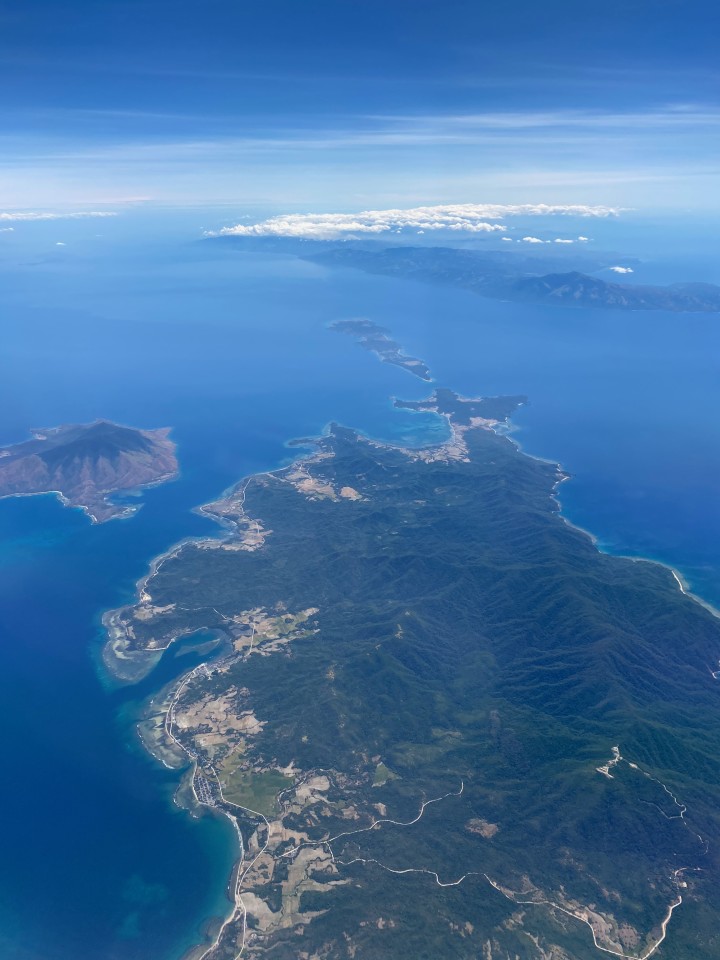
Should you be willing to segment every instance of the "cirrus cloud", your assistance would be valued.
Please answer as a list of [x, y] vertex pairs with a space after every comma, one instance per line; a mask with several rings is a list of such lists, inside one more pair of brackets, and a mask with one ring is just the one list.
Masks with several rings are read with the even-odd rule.
[[71, 219], [102, 218], [118, 216], [114, 211], [90, 211], [68, 212], [50, 212], [12, 211], [10, 212], [0, 212], [0, 221], [5, 222], [10, 221], [27, 222]]
[[239, 224], [216, 231], [211, 235], [258, 237], [292, 237], [302, 239], [328, 240], [367, 234], [373, 235], [408, 230], [419, 232], [446, 230], [469, 233], [484, 233], [503, 232], [507, 229], [503, 224], [487, 222], [517, 216], [555, 216], [607, 217], [618, 215], [618, 208], [602, 206], [531, 204], [447, 204], [406, 209], [369, 210], [354, 214], [333, 213], [319, 214], [292, 214], [276, 216], [254, 224]]

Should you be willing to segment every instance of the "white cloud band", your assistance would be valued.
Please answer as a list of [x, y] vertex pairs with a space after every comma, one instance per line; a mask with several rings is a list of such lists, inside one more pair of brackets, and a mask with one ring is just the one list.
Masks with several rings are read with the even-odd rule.
[[219, 235], [259, 237], [290, 237], [321, 240], [327, 240], [366, 234], [377, 234], [410, 230], [421, 232], [444, 230], [471, 233], [505, 232], [506, 228], [503, 224], [486, 222], [514, 216], [555, 216], [607, 217], [618, 215], [618, 208], [602, 206], [530, 204], [453, 204], [449, 205], [427, 206], [408, 209], [370, 210], [355, 214], [293, 214], [276, 216], [255, 224], [240, 224], [217, 231]]

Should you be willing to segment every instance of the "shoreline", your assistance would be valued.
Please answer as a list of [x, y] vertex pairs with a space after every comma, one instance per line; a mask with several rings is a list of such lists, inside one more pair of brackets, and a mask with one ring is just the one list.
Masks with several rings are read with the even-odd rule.
[[76, 502], [68, 498], [61, 490], [50, 490], [19, 492], [4, 494], [0, 494], [0, 501], [5, 500], [47, 496], [56, 498], [64, 508], [78, 510], [88, 518], [94, 526], [113, 520], [121, 520], [130, 519], [140, 511], [145, 504], [141, 503], [133, 504], [121, 504], [113, 503], [111, 498], [121, 496], [141, 496], [143, 491], [154, 488], [179, 479], [180, 470], [178, 469], [169, 473], [143, 484], [111, 491], [99, 491], [103, 503], [107, 503], [108, 508], [119, 511], [101, 519], [92, 513], [93, 505]]
[[[103, 486], [110, 480], [107, 467], [96, 477], [97, 464], [87, 459], [93, 455], [82, 448], [82, 453], [75, 453], [74, 470], [69, 477], [42, 464], [46, 476], [35, 477], [36, 469], [28, 477], [13, 478], [12, 468], [9, 480], [4, 485], [8, 492], [0, 493], [0, 499], [50, 495], [55, 496], [63, 506], [81, 510], [95, 525], [115, 519], [127, 519], [135, 515], [145, 504], [121, 502], [123, 497], [139, 498], [144, 491], [178, 479], [180, 474], [176, 442], [170, 439], [172, 427], [144, 429], [100, 418], [88, 424], [63, 424], [46, 428], [30, 428], [30, 440], [0, 445], [0, 462], [21, 463], [41, 459], [44, 454], [65, 449], [60, 441], [55, 447], [50, 440], [70, 437], [70, 446], [94, 431], [120, 431], [131, 435], [134, 442], [138, 437], [151, 446], [142, 448], [143, 461], [139, 466], [129, 452], [135, 449], [132, 445], [127, 449], [119, 442], [120, 455], [131, 456], [130, 469], [126, 463], [110, 467], [118, 486]], [[39, 489], [45, 484], [59, 483], [71, 488], [69, 493], [57, 488]], [[12, 489], [17, 484], [35, 489]], [[78, 463], [83, 469], [78, 479]], [[138, 482], [128, 482], [140, 474]], [[165, 467], [165, 472], [158, 472], [160, 466]], [[36, 452], [40, 441], [40, 455]], [[79, 488], [74, 495], [73, 488]]]
[[[221, 806], [208, 805], [199, 799], [195, 790], [194, 781], [199, 767], [198, 760], [174, 737], [172, 730], [175, 702], [187, 683], [202, 666], [198, 665], [161, 687], [151, 699], [145, 701], [138, 717], [134, 720], [133, 727], [139, 746], [157, 763], [169, 770], [179, 774], [179, 779], [172, 793], [172, 804], [196, 820], [209, 816], [221, 821], [229, 821], [233, 829], [233, 836], [237, 844], [229, 877], [224, 889], [225, 910], [208, 916], [201, 923], [200, 928], [205, 930], [203, 943], [195, 942], [185, 949], [178, 960], [201, 960], [215, 948], [224, 929], [236, 918], [238, 911], [239, 884], [246, 851], [244, 839], [238, 821]], [[161, 717], [163, 722], [158, 727], [157, 722]]]
[[146, 599], [147, 586], [165, 562], [177, 556], [185, 546], [192, 544], [221, 543], [231, 540], [238, 535], [239, 522], [209, 509], [233, 496], [254, 479], [263, 476], [273, 476], [304, 461], [310, 461], [317, 455], [319, 444], [330, 436], [334, 426], [350, 431], [368, 443], [378, 446], [401, 451], [411, 457], [422, 451], [440, 449], [456, 441], [457, 435], [450, 418], [438, 413], [434, 415], [448, 423], [449, 435], [441, 442], [431, 442], [412, 447], [374, 439], [367, 433], [332, 420], [326, 422], [320, 434], [313, 437], [303, 436], [287, 440], [284, 445], [288, 450], [305, 450], [276, 467], [246, 475], [224, 489], [218, 497], [192, 508], [191, 512], [210, 520], [219, 527], [217, 536], [204, 535], [184, 537], [150, 560], [148, 572], [137, 581], [133, 598], [127, 603], [102, 613], [100, 620], [105, 637], [99, 659], [104, 669], [103, 682], [122, 685], [131, 684], [148, 676], [157, 665], [164, 654], [181, 636], [173, 637], [169, 643], [152, 651], [141, 651], [136, 659], [151, 662], [149, 669], [132, 670], [129, 677], [113, 666], [112, 658], [132, 660], [118, 655], [113, 648], [113, 644], [121, 642], [122, 636], [113, 623], [114, 618], [128, 607]]
[[712, 616], [720, 618], [720, 609], [711, 602], [693, 591], [690, 583], [679, 568], [674, 567], [671, 563], [654, 557], [635, 555], [615, 552], [603, 544], [598, 535], [572, 520], [566, 513], [561, 497], [557, 491], [562, 483], [573, 479], [573, 475], [565, 472], [560, 462], [531, 453], [524, 449], [520, 441], [513, 438], [510, 433], [520, 432], [522, 428], [516, 427], [504, 434], [516, 446], [520, 453], [534, 460], [556, 466], [563, 475], [555, 485], [552, 496], [558, 506], [558, 515], [564, 523], [587, 537], [598, 552], [609, 557], [641, 563], [649, 563], [663, 568], [669, 572], [675, 580], [681, 593], [707, 610]]
[[[334, 427], [348, 430], [363, 441], [378, 447], [399, 451], [413, 458], [423, 451], [464, 446], [463, 434], [468, 427], [455, 424], [450, 413], [429, 410], [412, 412], [431, 412], [446, 422], [449, 428], [449, 436], [441, 442], [431, 442], [414, 447], [376, 440], [360, 430], [329, 420], [317, 437], [298, 437], [285, 442], [286, 448], [303, 452], [274, 468], [247, 475], [228, 487], [218, 498], [193, 508], [194, 512], [210, 519], [219, 526], [218, 536], [186, 537], [152, 559], [149, 570], [136, 584], [135, 602], [150, 598], [148, 586], [165, 561], [174, 558], [187, 544], [229, 541], [242, 536], [241, 523], [245, 520], [251, 522], [244, 510], [245, 493], [252, 480], [264, 476], [274, 476], [305, 461], [311, 461], [321, 453], [321, 442], [331, 435]], [[555, 467], [558, 475], [549, 495], [555, 505], [558, 519], [589, 539], [594, 549], [607, 557], [654, 564], [670, 573], [681, 593], [689, 599], [696, 602], [714, 617], [720, 617], [720, 612], [709, 603], [690, 591], [681, 573], [671, 566], [653, 558], [625, 556], [608, 551], [601, 546], [596, 535], [574, 523], [564, 512], [563, 504], [558, 492], [561, 484], [572, 478], [556, 460], [528, 453], [511, 434], [519, 430], [509, 417], [492, 425], [482, 427], [508, 440], [520, 455]], [[230, 908], [214, 937], [210, 931], [217, 926], [217, 918], [209, 918], [207, 922], [208, 936], [203, 944], [197, 944], [185, 951], [180, 960], [201, 960], [213, 950], [226, 927], [235, 920], [242, 909], [241, 882], [246, 849], [238, 824], [229, 813], [220, 809], [216, 811], [231, 821], [239, 839], [240, 856], [235, 860], [226, 889], [234, 888], [235, 902], [228, 896]], [[178, 744], [189, 764], [183, 773], [172, 801], [196, 817], [195, 808], [206, 813], [208, 809], [196, 796], [193, 782], [198, 762]], [[107, 635], [102, 657], [104, 671], [117, 683], [133, 683], [132, 678], [120, 678], [105, 654], [113, 640], [110, 634], [113, 615], [125, 609], [129, 604], [114, 611], [107, 611], [103, 614], [102, 623]], [[174, 700], [198, 667], [169, 683], [165, 699], [170, 698], [165, 723], [171, 717]], [[232, 497], [241, 497], [236, 520], [213, 510]], [[171, 762], [166, 762], [140, 732], [138, 723], [138, 733], [143, 747], [158, 762], [170, 769], [182, 769]], [[140, 656], [158, 657], [143, 677], [149, 674], [172, 644], [179, 639], [180, 635], [171, 638], [165, 646], [151, 652], [141, 651]], [[457, 399], [477, 401], [484, 398], [461, 397]], [[180, 803], [180, 794], [188, 803]], [[665, 923], [671, 919], [673, 907]]]
[[[303, 453], [273, 469], [248, 475], [225, 489], [219, 498], [194, 507], [192, 511], [208, 518], [218, 524], [220, 535], [216, 537], [185, 537], [151, 560], [149, 570], [136, 584], [134, 595], [136, 602], [142, 600], [149, 583], [166, 561], [176, 556], [187, 544], [230, 540], [238, 535], [239, 523], [207, 509], [237, 493], [253, 479], [260, 476], [272, 476], [303, 461], [311, 460], [317, 456], [320, 442], [331, 435], [333, 426], [350, 430], [367, 443], [401, 451], [410, 457], [422, 450], [439, 449], [457, 442], [457, 433], [449, 417], [438, 414], [449, 425], [449, 435], [442, 443], [432, 442], [415, 447], [408, 447], [376, 440], [360, 431], [332, 421], [327, 422], [318, 436], [294, 438], [285, 442], [286, 449], [305, 449]], [[231, 889], [234, 880], [235, 901], [228, 897], [230, 908], [214, 937], [210, 934], [210, 943], [197, 944], [187, 949], [178, 960], [203, 960], [217, 944], [222, 933], [238, 916], [238, 911], [243, 911], [240, 882], [245, 873], [242, 869], [246, 850], [237, 822], [227, 813], [219, 809], [218, 813], [232, 822], [240, 842], [240, 857], [235, 861], [225, 889]], [[112, 648], [113, 618], [130, 604], [104, 612], [100, 621], [106, 637], [97, 660], [102, 667], [105, 684], [129, 685], [137, 681], [130, 677], [121, 677], [109, 657], [117, 655]], [[181, 748], [189, 764], [181, 776], [173, 797], [173, 803], [195, 817], [194, 808], [205, 813], [208, 809], [197, 799], [193, 784], [197, 762]], [[182, 766], [167, 762], [141, 732], [140, 723], [136, 721], [134, 728], [143, 749], [158, 763], [170, 770], [182, 771]], [[193, 673], [194, 669], [161, 688], [152, 697], [152, 701], [166, 690], [172, 701]], [[150, 654], [142, 652], [145, 657], [154, 661], [140, 679], [150, 675], [169, 648], [179, 637], [173, 637], [165, 647]], [[205, 922], [209, 932], [218, 923], [215, 916]], [[179, 803], [180, 794], [184, 798], [187, 793], [190, 804]]]
[[[436, 410], [417, 410], [404, 408], [415, 414], [431, 414], [445, 422], [449, 430], [446, 439], [410, 447], [374, 438], [362, 430], [331, 420], [326, 423], [319, 434], [313, 437], [304, 436], [286, 440], [285, 449], [305, 451], [273, 468], [248, 474], [229, 486], [216, 498], [192, 508], [191, 512], [211, 520], [218, 528], [218, 536], [209, 535], [184, 537], [150, 560], [148, 572], [137, 581], [133, 599], [119, 607], [104, 611], [101, 616], [101, 626], [105, 636], [98, 660], [102, 665], [102, 681], [107, 686], [132, 684], [149, 676], [172, 645], [188, 633], [172, 637], [166, 645], [151, 651], [140, 651], [136, 659], [145, 661], [145, 666], [130, 671], [130, 676], [123, 675], [111, 658], [122, 659], [111, 646], [121, 640], [112, 622], [114, 618], [128, 607], [144, 600], [147, 586], [165, 562], [176, 557], [188, 544], [224, 543], [239, 536], [239, 522], [210, 509], [235, 495], [255, 478], [275, 475], [305, 461], [310, 461], [317, 456], [320, 443], [331, 435], [333, 427], [347, 430], [371, 445], [399, 451], [410, 457], [426, 451], [442, 449], [462, 441], [463, 426], [459, 431], [451, 416]], [[700, 595], [693, 592], [681, 571], [668, 562], [654, 558], [613, 552], [601, 545], [598, 535], [576, 523], [568, 516], [558, 491], [561, 484], [574, 478], [558, 461], [528, 452], [513, 435], [521, 431], [509, 417], [487, 428], [497, 435], [506, 438], [521, 455], [556, 468], [559, 474], [549, 498], [556, 504], [558, 518], [572, 529], [588, 538], [597, 552], [609, 557], [639, 563], [647, 563], [660, 567], [671, 575], [683, 596], [703, 607], [713, 617], [720, 618], [720, 610]], [[460, 401], [479, 401], [484, 397], [472, 398], [457, 394]], [[389, 397], [391, 409], [395, 409], [396, 397]]]

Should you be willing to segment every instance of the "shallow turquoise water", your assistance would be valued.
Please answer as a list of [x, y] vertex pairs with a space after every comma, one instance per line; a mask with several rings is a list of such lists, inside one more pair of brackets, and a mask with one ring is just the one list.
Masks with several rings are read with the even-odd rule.
[[[467, 394], [525, 393], [532, 402], [518, 414], [516, 439], [531, 453], [560, 460], [575, 478], [561, 489], [566, 516], [592, 531], [612, 551], [654, 556], [679, 567], [704, 596], [720, 605], [720, 519], [713, 488], [720, 464], [717, 361], [720, 333], [716, 317], [545, 310], [486, 301], [463, 292], [346, 272], [333, 273], [283, 257], [243, 256], [215, 244], [147, 245], [65, 253], [62, 260], [30, 256], [0, 263], [4, 335], [0, 377], [0, 443], [17, 441], [32, 427], [104, 417], [141, 426], [173, 425], [183, 469], [179, 481], [147, 492], [137, 517], [97, 527], [49, 497], [0, 501], [0, 724], [7, 746], [5, 787], [0, 792], [3, 868], [0, 872], [0, 956], [19, 960], [176, 960], [209, 916], [221, 910], [232, 853], [229, 828], [210, 818], [195, 822], [171, 804], [176, 777], [151, 761], [138, 746], [132, 728], [133, 709], [159, 676], [137, 689], [109, 687], [97, 673], [101, 611], [127, 601], [151, 558], [184, 536], [214, 532], [214, 526], [190, 510], [247, 473], [275, 466], [291, 455], [286, 440], [318, 433], [331, 418], [398, 443], [428, 441], [444, 434], [434, 417], [393, 410], [389, 396], [423, 397], [428, 388], [401, 370], [383, 364], [325, 326], [333, 320], [364, 315], [389, 327], [411, 352], [427, 360], [439, 382]], [[160, 669], [164, 680], [192, 660], [189, 654], [169, 656]]]

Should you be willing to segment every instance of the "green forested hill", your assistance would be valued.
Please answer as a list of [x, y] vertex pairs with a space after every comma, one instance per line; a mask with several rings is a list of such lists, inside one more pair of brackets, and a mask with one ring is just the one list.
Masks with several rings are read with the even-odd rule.
[[[247, 889], [281, 919], [283, 898], [296, 897], [292, 923], [248, 913], [250, 955], [328, 957], [391, 958], [588, 958], [606, 954], [709, 960], [720, 954], [716, 917], [720, 814], [720, 691], [712, 673], [720, 654], [720, 620], [681, 591], [671, 572], [659, 565], [602, 555], [587, 535], [562, 521], [552, 491], [563, 475], [556, 465], [531, 458], [483, 422], [509, 412], [520, 399], [471, 402], [441, 390], [427, 404], [450, 417], [454, 436], [445, 447], [419, 453], [383, 446], [336, 425], [301, 465], [252, 478], [212, 509], [246, 529], [259, 520], [266, 537], [259, 549], [224, 549], [189, 543], [163, 562], [146, 587], [155, 611], [137, 618], [138, 606], [121, 614], [133, 627], [135, 650], [201, 626], [232, 633], [233, 618], [245, 610], [288, 611], [316, 609], [316, 626], [271, 655], [238, 657], [189, 687], [194, 698], [235, 690], [263, 727], [244, 744], [247, 777], [290, 767], [296, 785], [319, 773], [329, 778], [327, 792], [278, 807], [277, 825], [309, 838], [278, 841], [264, 876], [247, 876]], [[288, 865], [313, 844], [336, 858], [305, 875], [318, 881], [304, 890]], [[423, 801], [438, 797], [412, 826], [386, 822], [368, 830], [375, 819], [414, 820]], [[241, 819], [248, 841], [260, 822], [247, 812]], [[655, 951], [671, 907], [677, 904], [665, 942]]]

